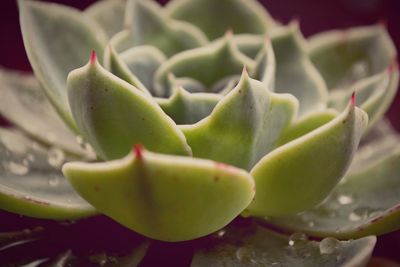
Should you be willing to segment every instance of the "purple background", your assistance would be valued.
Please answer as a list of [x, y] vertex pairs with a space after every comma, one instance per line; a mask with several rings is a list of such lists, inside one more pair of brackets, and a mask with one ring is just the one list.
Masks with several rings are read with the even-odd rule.
[[[399, 52], [400, 50], [400, 1], [396, 0], [326, 0], [322, 1], [312, 0], [282, 0], [278, 1], [270, 0], [261, 0], [260, 2], [264, 4], [274, 18], [284, 23], [296, 18], [300, 20], [300, 25], [303, 32], [306, 36], [325, 30], [336, 28], [344, 28], [359, 25], [368, 25], [382, 21], [385, 22]], [[1, 35], [0, 50], [0, 66], [8, 68], [24, 70], [30, 70], [30, 66], [25, 53], [19, 27], [18, 14], [16, 1], [12, 0], [2, 0], [0, 3], [0, 31]], [[396, 259], [400, 262], [400, 257], [398, 253], [400, 250], [400, 232], [398, 232], [380, 237], [375, 254], [375, 255], [388, 257]], [[400, 120], [396, 119], [400, 116], [400, 95], [398, 92], [395, 103], [387, 113], [398, 130], [400, 128]], [[95, 1], [93, 0], [55, 0], [55, 2], [71, 5], [83, 9]], [[165, 3], [166, 1], [161, 0], [160, 2]]]

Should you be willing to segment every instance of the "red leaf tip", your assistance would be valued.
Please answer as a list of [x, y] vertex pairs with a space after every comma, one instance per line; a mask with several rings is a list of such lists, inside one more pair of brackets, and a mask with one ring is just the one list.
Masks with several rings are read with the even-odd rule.
[[97, 56], [95, 50], [92, 50], [90, 57], [90, 63], [93, 64], [97, 61]]
[[378, 22], [378, 26], [379, 25], [384, 28], [387, 28], [388, 22], [387, 18], [380, 18]]
[[140, 144], [135, 144], [134, 147], [134, 152], [136, 159], [141, 160], [143, 157], [143, 146]]
[[350, 102], [352, 106], [355, 106], [356, 104], [356, 95], [354, 91], [351, 96]]

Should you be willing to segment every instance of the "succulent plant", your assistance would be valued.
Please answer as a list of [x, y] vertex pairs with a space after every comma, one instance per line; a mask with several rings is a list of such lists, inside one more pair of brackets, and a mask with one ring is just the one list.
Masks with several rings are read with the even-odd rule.
[[[367, 263], [376, 242], [375, 236], [400, 229], [400, 155], [399, 136], [383, 117], [396, 94], [399, 77], [394, 46], [384, 26], [376, 25], [322, 33], [305, 40], [296, 21], [284, 26], [274, 20], [256, 0], [171, 0], [164, 8], [150, 0], [102, 0], [83, 11], [61, 5], [30, 0], [19, 0], [21, 26], [25, 47], [36, 77], [7, 70], [1, 70], [0, 113], [11, 125], [0, 128], [0, 210], [40, 219], [36, 222], [53, 225], [49, 220], [61, 221], [54, 230], [40, 229], [0, 233], [0, 253], [10, 256], [16, 241], [23, 243], [57, 234], [81, 224], [89, 229], [105, 216], [130, 233], [135, 232], [136, 240], [124, 255], [77, 255], [73, 249], [60, 254], [35, 258], [53, 266], [87, 265], [136, 266], [157, 241], [180, 242], [194, 253], [191, 266], [361, 266]], [[34, 260], [28, 257], [18, 263]]]

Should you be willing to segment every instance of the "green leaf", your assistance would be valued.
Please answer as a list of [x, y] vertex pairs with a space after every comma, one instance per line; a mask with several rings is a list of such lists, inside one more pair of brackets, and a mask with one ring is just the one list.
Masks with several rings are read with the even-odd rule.
[[371, 129], [381, 118], [387, 110], [394, 99], [395, 98], [399, 82], [399, 71], [396, 62], [393, 62], [387, 69], [380, 73], [360, 80], [353, 84], [341, 90], [337, 90], [331, 91], [329, 98], [330, 106], [338, 110], [343, 110], [345, 106], [345, 99], [348, 99], [352, 92], [356, 92], [359, 106], [368, 113], [369, 121], [368, 129]]
[[168, 92], [168, 76], [171, 72], [176, 78], [184, 77], [188, 77], [196, 80], [200, 82], [206, 87], [208, 91], [212, 91], [213, 86], [226, 77], [239, 74], [245, 65], [251, 72], [254, 66], [254, 62], [239, 51], [232, 38], [232, 34], [228, 32], [225, 38], [207, 46], [183, 52], [174, 56], [161, 65], [157, 71], [155, 77], [155, 89], [159, 96]]
[[138, 89], [147, 96], [151, 97], [150, 91], [146, 87], [139, 79], [137, 76], [130, 71], [128, 66], [120, 57], [115, 50], [113, 46], [110, 43], [106, 51], [104, 60], [104, 64], [107, 70], [108, 70], [113, 74], [125, 81], [134, 86], [134, 88]]
[[396, 51], [393, 43], [386, 30], [383, 26], [379, 26], [360, 27], [343, 30], [330, 31], [318, 34], [310, 38], [309, 45], [309, 52], [311, 59], [321, 73], [325, 80], [329, 89], [333, 90], [347, 86], [360, 79], [380, 73], [386, 69], [393, 61], [396, 57]]
[[376, 242], [376, 237], [372, 236], [350, 241], [341, 241], [331, 238], [326, 238], [319, 242], [307, 240], [307, 237], [299, 233], [293, 235], [289, 238], [266, 229], [259, 226], [255, 226], [249, 232], [239, 228], [227, 229], [225, 234], [217, 244], [207, 249], [196, 252], [192, 261], [191, 267], [210, 266], [216, 267], [229, 266], [235, 267], [266, 266], [293, 266], [300, 267], [319, 266], [330, 267], [347, 266], [345, 267], [364, 266], [368, 262]]
[[136, 88], [108, 72], [99, 64], [93, 53], [90, 62], [83, 67], [71, 72], [68, 78], [68, 92], [72, 113], [82, 134], [89, 142], [100, 157], [104, 159], [115, 159], [125, 156], [135, 143], [142, 143], [152, 151], [169, 154], [190, 155], [192, 151], [187, 144], [183, 134], [172, 120], [167, 116], [153, 99]]
[[238, 85], [218, 103], [210, 116], [195, 124], [182, 127], [188, 142], [192, 149], [194, 157], [207, 158], [227, 163], [245, 169], [251, 169], [257, 161], [273, 149], [281, 133], [290, 124], [296, 113], [298, 104], [295, 98], [289, 95], [281, 95], [270, 93], [263, 83], [249, 78], [245, 70]]
[[36, 1], [24, 0], [19, 0], [20, 20], [22, 34], [27, 54], [35, 74], [43, 87], [44, 91], [58, 112], [65, 121], [72, 129], [76, 129], [76, 126], [71, 115], [67, 97], [66, 86], [66, 79], [69, 72], [74, 69], [84, 64], [86, 56], [93, 50], [102, 53], [103, 47], [106, 42], [106, 37], [104, 32], [98, 30], [95, 24], [85, 16], [78, 10], [68, 7], [56, 4]]
[[173, 0], [168, 3], [166, 7], [170, 16], [176, 19], [186, 21], [197, 26], [212, 40], [221, 36], [228, 30], [232, 30], [236, 33], [264, 34], [268, 28], [274, 25], [274, 22], [263, 6], [256, 1], [252, 0], [221, 0], [217, 1], [213, 0]]
[[136, 45], [149, 45], [154, 46], [159, 49], [168, 56], [173, 55], [184, 50], [195, 48], [207, 44], [207, 39], [201, 31], [195, 26], [185, 22], [172, 20], [165, 12], [155, 1], [143, 0], [128, 0], [126, 10], [126, 23], [130, 28], [135, 46]]
[[170, 116], [177, 124], [191, 124], [195, 123], [208, 116], [212, 111], [219, 101], [221, 100], [222, 96], [217, 94], [203, 93], [190, 93], [186, 91], [183, 87], [176, 87], [174, 93], [167, 99], [162, 98], [158, 98], [157, 101], [160, 106], [166, 114]]
[[254, 183], [252, 177], [245, 171], [213, 161], [150, 153], [137, 146], [134, 152], [122, 159], [110, 162], [100, 163], [67, 163], [63, 168], [64, 173], [78, 193], [97, 208], [101, 212], [127, 227], [150, 238], [166, 241], [180, 241], [194, 239], [211, 233], [225, 226], [238, 215], [249, 203], [254, 195]]
[[339, 113], [332, 109], [325, 109], [327, 110], [312, 112], [300, 118], [290, 125], [286, 131], [282, 134], [280, 138], [277, 146], [281, 146], [302, 136], [322, 126], [335, 118]]
[[258, 80], [262, 82], [272, 91], [275, 87], [276, 65], [275, 57], [271, 41], [270, 39], [265, 39], [264, 43], [261, 47], [261, 50], [259, 51], [255, 60], [256, 64], [253, 72], [253, 76]]
[[238, 47], [241, 52], [250, 58], [254, 59], [259, 54], [260, 50], [265, 42], [263, 36], [259, 35], [247, 34], [235, 34], [234, 37], [234, 41]]
[[97, 22], [107, 34], [109, 38], [110, 38], [123, 29], [126, 3], [126, 0], [101, 0], [91, 5], [84, 11], [84, 15], [89, 17]]
[[327, 97], [327, 89], [323, 79], [308, 57], [306, 51], [306, 46], [304, 38], [301, 34], [297, 23], [293, 23], [286, 27], [282, 27], [276, 30], [271, 37], [271, 39], [276, 60], [276, 65], [275, 86], [274, 91], [278, 93], [289, 93], [294, 95], [300, 102], [299, 115], [312, 111], [325, 109]]
[[345, 174], [352, 159], [368, 120], [367, 114], [360, 109], [356, 108], [352, 102], [343, 113], [326, 124], [276, 149], [264, 157], [250, 172], [256, 181], [257, 194], [251, 205], [247, 208], [246, 214], [262, 217], [267, 216], [281, 216], [301, 212], [318, 204], [327, 196]]
[[371, 144], [367, 145], [358, 153], [357, 168], [352, 167], [352, 170], [336, 188], [326, 201], [317, 207], [296, 216], [272, 219], [273, 223], [279, 224], [282, 227], [298, 231], [303, 231], [315, 236], [334, 236], [340, 238], [354, 238], [373, 234], [378, 235], [393, 231], [400, 229], [399, 221], [400, 217], [400, 149], [399, 143], [400, 139], [398, 135], [394, 138], [386, 137]]
[[73, 189], [61, 173], [60, 167], [65, 160], [65, 156], [61, 150], [57, 149], [52, 149], [47, 151], [41, 146], [23, 135], [18, 130], [0, 128], [0, 208], [15, 213], [32, 217], [61, 220], [68, 219], [75, 219], [90, 216], [96, 214], [96, 210], [80, 197]]
[[143, 83], [145, 87], [152, 91], [153, 85], [153, 81], [155, 73], [158, 68], [162, 63], [166, 61], [166, 58], [164, 54], [156, 48], [151, 46], [137, 46], [139, 47], [134, 47], [120, 54], [121, 60], [125, 62], [131, 73], [132, 73]]
[[40, 88], [40, 86], [34, 76], [17, 72], [4, 70], [0, 70], [0, 82], [1, 86], [0, 93], [0, 114], [9, 121], [40, 142], [48, 145], [58, 147], [67, 152], [79, 156], [93, 158], [89, 151], [84, 149], [78, 144], [76, 135], [68, 128], [65, 125], [48, 101], [48, 100]]

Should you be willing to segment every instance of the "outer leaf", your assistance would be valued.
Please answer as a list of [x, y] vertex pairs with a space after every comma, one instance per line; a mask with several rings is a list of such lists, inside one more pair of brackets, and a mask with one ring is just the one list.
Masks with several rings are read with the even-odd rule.
[[208, 37], [211, 40], [221, 36], [228, 30], [230, 29], [237, 33], [264, 34], [268, 28], [274, 25], [274, 22], [263, 6], [256, 1], [252, 0], [221, 0], [217, 1], [213, 0], [173, 0], [168, 3], [167, 8], [171, 17], [180, 20], [186, 21], [199, 27]]
[[103, 29], [107, 34], [109, 38], [110, 38], [123, 29], [126, 0], [102, 0], [95, 3], [90, 6], [85, 10], [84, 14], [89, 17], [96, 21]]
[[245, 171], [207, 160], [194, 159], [187, 157], [168, 156], [144, 151], [137, 146], [135, 152], [120, 160], [111, 162], [90, 164], [84, 163], [67, 163], [63, 168], [64, 173], [78, 192], [103, 213], [129, 228], [151, 238], [167, 241], [179, 241], [192, 239], [209, 234], [223, 227], [236, 217], [249, 203], [254, 195], [254, 183], [252, 177]]
[[246, 169], [251, 169], [257, 161], [273, 149], [276, 144], [278, 138], [282, 132], [289, 124], [295, 115], [297, 110], [298, 104], [295, 98], [289, 95], [280, 95], [270, 93], [263, 83], [250, 79], [244, 70], [241, 80], [234, 90], [232, 91], [219, 102], [209, 117], [193, 125], [182, 127], [188, 142], [192, 149], [195, 157], [207, 158], [223, 162]]
[[364, 236], [372, 234], [382, 234], [399, 229], [400, 213], [400, 181], [399, 177], [400, 169], [400, 147], [399, 142], [400, 138], [397, 136], [394, 138], [384, 138], [364, 147], [358, 154], [356, 163], [359, 169], [352, 168], [352, 172], [346, 176], [330, 196], [323, 204], [300, 215], [286, 218], [280, 218], [272, 219], [273, 223], [279, 224], [279, 226], [298, 231], [306, 232], [315, 236], [334, 236], [340, 238], [352, 238]]
[[92, 206], [79, 197], [64, 178], [58, 168], [52, 166], [62, 164], [63, 160], [61, 152], [52, 155], [47, 153], [46, 150], [17, 131], [2, 128], [0, 131], [0, 162], [0, 208], [12, 212], [27, 216], [60, 220], [86, 217], [96, 213]]
[[358, 98], [358, 102], [361, 108], [367, 112], [370, 119], [369, 122], [368, 128], [371, 129], [387, 110], [392, 102], [396, 94], [399, 82], [399, 73], [397, 63], [393, 62], [386, 70], [373, 76], [362, 79], [350, 86], [341, 90], [334, 90], [330, 95], [330, 106], [338, 110], [342, 110], [344, 107], [345, 98], [347, 100], [352, 91], [357, 93]]
[[385, 28], [381, 26], [372, 26], [368, 27], [360, 27], [342, 31], [339, 30], [326, 32], [316, 35], [310, 39], [310, 44], [309, 51], [311, 59], [321, 73], [325, 80], [329, 89], [333, 90], [341, 87], [345, 87], [357, 80], [376, 74], [380, 73], [386, 69], [396, 57], [396, 50]]
[[306, 53], [305, 42], [299, 30], [297, 23], [293, 23], [287, 27], [283, 27], [276, 31], [271, 38], [275, 55], [276, 61], [275, 92], [280, 93], [290, 93], [297, 97], [300, 103], [299, 116], [308, 112], [323, 109], [327, 98], [327, 89], [323, 79], [309, 59]]
[[145, 87], [152, 91], [153, 85], [153, 77], [156, 71], [161, 64], [166, 61], [165, 55], [160, 51], [154, 47], [150, 46], [141, 46], [139, 47], [134, 47], [120, 54], [121, 59], [125, 62], [129, 69], [131, 73], [137, 76], [139, 80], [143, 83]]
[[158, 94], [161, 95], [166, 92], [168, 93], [168, 77], [169, 73], [173, 73], [177, 77], [189, 77], [200, 82], [210, 91], [212, 91], [212, 87], [221, 80], [230, 76], [239, 74], [245, 65], [249, 70], [253, 70], [254, 65], [253, 61], [242, 54], [233, 42], [231, 33], [227, 33], [224, 39], [204, 47], [183, 52], [171, 58], [167, 61], [157, 70], [155, 78], [155, 88]]
[[67, 128], [56, 113], [46, 97], [40, 89], [37, 80], [31, 75], [24, 74], [10, 71], [0, 70], [0, 84], [2, 85], [0, 91], [0, 114], [27, 133], [41, 142], [49, 145], [58, 147], [67, 152], [77, 155], [89, 157], [94, 157], [86, 150], [85, 150], [78, 144], [76, 135]]
[[248, 209], [248, 214], [256, 216], [280, 216], [300, 212], [316, 205], [324, 199], [345, 174], [352, 159], [368, 120], [366, 113], [355, 107], [352, 102], [345, 111], [335, 119], [311, 132], [276, 149], [266, 156], [252, 169], [251, 173], [256, 181], [257, 195]]
[[335, 267], [339, 266], [346, 267], [365, 266], [371, 255], [376, 242], [376, 237], [373, 236], [351, 241], [339, 241], [332, 239], [326, 239], [320, 242], [297, 239], [292, 240], [292, 245], [289, 245], [289, 241], [287, 237], [268, 230], [258, 226], [251, 231], [245, 232], [235, 229], [229, 229], [219, 244], [207, 250], [197, 252], [192, 262], [191, 267], [209, 266], [217, 267], [228, 266], [236, 267], [259, 266], [292, 266], [305, 267], [314, 266]]
[[85, 57], [92, 50], [102, 53], [103, 46], [106, 41], [106, 37], [102, 31], [98, 31], [92, 21], [81, 15], [80, 11], [65, 6], [44, 2], [25, 0], [19, 0], [20, 18], [21, 29], [27, 54], [36, 76], [42, 85], [45, 92], [56, 109], [68, 125], [75, 129], [76, 127], [71, 115], [67, 100], [66, 83], [67, 74], [72, 70], [84, 64]]
[[212, 111], [219, 101], [221, 100], [222, 96], [216, 94], [202, 93], [196, 93], [192, 94], [188, 92], [182, 87], [176, 87], [174, 94], [167, 99], [161, 98], [157, 99], [158, 103], [165, 113], [171, 117], [177, 124], [191, 124], [195, 123], [208, 116]]
[[207, 39], [199, 29], [193, 25], [183, 22], [170, 19], [164, 12], [164, 11], [156, 2], [147, 0], [128, 0], [126, 10], [126, 24], [130, 27], [135, 45], [151, 45], [156, 47], [166, 54], [168, 57], [181, 51], [201, 46], [207, 43]]
[[134, 143], [142, 143], [153, 151], [162, 153], [186, 155], [191, 154], [191, 149], [187, 144], [184, 136], [173, 121], [169, 118], [153, 100], [146, 95], [127, 83], [103, 69], [93, 53], [90, 62], [85, 66], [71, 72], [68, 78], [68, 91], [71, 108], [77, 124], [83, 135], [93, 147], [99, 156], [105, 159], [113, 159], [125, 156]]

